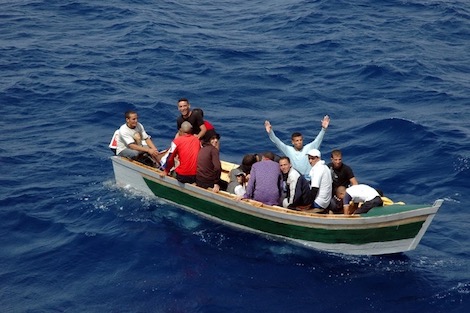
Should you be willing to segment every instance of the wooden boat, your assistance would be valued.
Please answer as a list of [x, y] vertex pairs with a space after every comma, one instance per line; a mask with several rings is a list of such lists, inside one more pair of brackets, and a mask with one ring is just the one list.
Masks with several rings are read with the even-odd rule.
[[[377, 255], [399, 253], [415, 249], [422, 238], [443, 201], [437, 199], [432, 206], [426, 205], [399, 205], [395, 204], [371, 209], [368, 213], [359, 215], [344, 215], [320, 214], [286, 209], [282, 207], [265, 205], [259, 202], [251, 200], [236, 201], [234, 195], [222, 191], [217, 193], [189, 184], [182, 184], [170, 176], [162, 177], [159, 170], [125, 158], [113, 156], [112, 161], [116, 182], [120, 186], [135, 189], [149, 195], [165, 199], [186, 209], [209, 218], [246, 230], [258, 232], [310, 248], [336, 253], [358, 255]], [[224, 176], [237, 165], [223, 161]]]

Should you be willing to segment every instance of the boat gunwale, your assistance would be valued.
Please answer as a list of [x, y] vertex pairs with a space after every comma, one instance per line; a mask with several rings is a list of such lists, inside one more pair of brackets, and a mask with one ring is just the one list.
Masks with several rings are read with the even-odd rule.
[[[269, 206], [253, 200], [246, 200], [238, 201], [234, 200], [235, 196], [226, 192], [214, 192], [208, 189], [205, 189], [192, 184], [182, 184], [172, 177], [168, 176], [160, 177], [162, 171], [129, 159], [117, 156], [112, 157], [113, 162], [117, 162], [121, 165], [137, 171], [140, 175], [154, 182], [176, 190], [182, 193], [197, 197], [205, 201], [215, 203], [228, 209], [270, 220], [285, 223], [293, 223], [300, 226], [309, 227], [329, 227], [336, 226], [340, 228], [375, 227], [380, 223], [380, 227], [387, 226], [401, 225], [405, 223], [420, 221], [425, 221], [430, 215], [434, 215], [438, 210], [443, 200], [436, 200], [432, 206], [425, 206], [395, 213], [381, 215], [367, 216], [334, 214], [322, 214], [292, 210], [278, 206]], [[159, 197], [166, 200], [164, 197]]]

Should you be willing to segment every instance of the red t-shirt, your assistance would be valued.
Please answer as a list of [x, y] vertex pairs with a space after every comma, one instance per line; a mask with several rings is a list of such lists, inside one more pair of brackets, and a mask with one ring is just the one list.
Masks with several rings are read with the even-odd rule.
[[201, 145], [199, 139], [195, 136], [191, 134], [185, 134], [178, 137], [173, 140], [170, 149], [170, 155], [167, 162], [166, 171], [170, 170], [174, 164], [174, 159], [177, 154], [179, 161], [179, 165], [175, 170], [177, 174], [187, 176], [196, 175], [197, 169], [197, 158]]

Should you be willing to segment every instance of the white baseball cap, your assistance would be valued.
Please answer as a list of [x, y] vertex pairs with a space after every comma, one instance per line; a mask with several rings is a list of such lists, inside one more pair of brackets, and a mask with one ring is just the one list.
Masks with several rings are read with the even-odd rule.
[[312, 150], [308, 151], [307, 155], [314, 157], [317, 157], [321, 158], [321, 152], [317, 149], [310, 149]]

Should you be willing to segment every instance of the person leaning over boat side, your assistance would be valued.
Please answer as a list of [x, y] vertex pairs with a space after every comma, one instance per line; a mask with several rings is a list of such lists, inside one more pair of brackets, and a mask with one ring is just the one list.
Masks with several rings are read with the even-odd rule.
[[[372, 187], [368, 185], [364, 184], [357, 184], [359, 185], [354, 185], [347, 188], [343, 186], [339, 186], [336, 192], [336, 196], [343, 201], [343, 206], [344, 214], [348, 215], [352, 214], [356, 214], [367, 213], [371, 208], [376, 207], [383, 206], [383, 201], [378, 191]], [[352, 200], [353, 204], [350, 204]], [[358, 205], [362, 202], [362, 205]]]
[[285, 196], [282, 202], [282, 206], [286, 208], [290, 208], [309, 209], [314, 200], [311, 196], [310, 188], [310, 184], [303, 175], [302, 175], [295, 169], [291, 166], [290, 159], [286, 156], [280, 157], [279, 163], [283, 178], [283, 190], [285, 190]]
[[179, 136], [181, 134], [180, 130], [181, 126], [184, 121], [188, 121], [192, 126], [192, 132], [198, 139], [202, 139], [206, 132], [206, 127], [204, 123], [203, 117], [198, 112], [194, 112], [190, 109], [190, 105], [189, 100], [185, 98], [182, 98], [178, 100], [177, 106], [178, 104], [178, 109], [181, 114], [177, 119], [177, 127], [178, 131], [175, 137]]
[[273, 161], [275, 155], [271, 152], [264, 153], [261, 161], [253, 164], [251, 168], [250, 175], [246, 189], [246, 193], [242, 197], [238, 196], [238, 200], [243, 198], [252, 199], [270, 205], [280, 205], [282, 175], [278, 163]]
[[181, 135], [174, 139], [172, 142], [169, 150], [165, 168], [161, 175], [163, 177], [169, 174], [170, 171], [174, 164], [175, 157], [178, 156], [179, 164], [175, 169], [177, 180], [183, 183], [196, 183], [197, 163], [197, 158], [201, 147], [199, 139], [195, 136], [192, 135], [192, 125], [186, 121], [182, 123], [180, 130]]
[[336, 149], [331, 152], [331, 162], [327, 164], [330, 169], [332, 176], [333, 183], [332, 194], [332, 199], [330, 203], [330, 209], [335, 213], [343, 213], [343, 207], [341, 199], [338, 199], [336, 195], [336, 191], [339, 186], [349, 187], [349, 186], [359, 184], [351, 168], [347, 165], [342, 162], [342, 153], [340, 149]]
[[220, 177], [222, 170], [219, 154], [218, 143], [220, 138], [219, 134], [215, 133], [208, 141], [203, 141], [202, 144], [203, 146], [200, 150], [197, 157], [197, 162], [196, 185], [203, 188], [212, 188], [213, 192], [218, 192], [220, 189], [221, 181]]
[[[125, 117], [126, 123], [119, 128], [119, 134], [117, 144], [116, 155], [133, 159], [138, 159], [146, 153], [156, 162], [159, 156], [159, 152], [150, 137], [146, 132], [143, 125], [138, 122], [138, 113], [132, 110], [125, 111]], [[146, 147], [141, 144], [142, 140], [146, 142]], [[136, 141], [140, 139], [140, 143]]]
[[305, 145], [303, 143], [303, 138], [302, 134], [298, 132], [294, 132], [291, 136], [291, 142], [293, 146], [287, 145], [280, 140], [275, 134], [271, 124], [267, 119], [265, 122], [265, 128], [268, 135], [270, 139], [282, 153], [290, 158], [293, 167], [297, 170], [308, 179], [310, 174], [311, 167], [308, 161], [305, 157], [306, 152], [312, 149], [319, 149], [326, 131], [329, 125], [330, 119], [328, 115], [325, 115], [321, 122], [322, 128], [320, 132], [313, 141]]
[[317, 149], [311, 149], [307, 154], [308, 160], [312, 168], [310, 172], [311, 180], [311, 195], [314, 200], [312, 204], [312, 208], [323, 210], [317, 213], [327, 213], [329, 205], [331, 200], [332, 194], [332, 180], [331, 173], [329, 169], [321, 158], [321, 152]]

